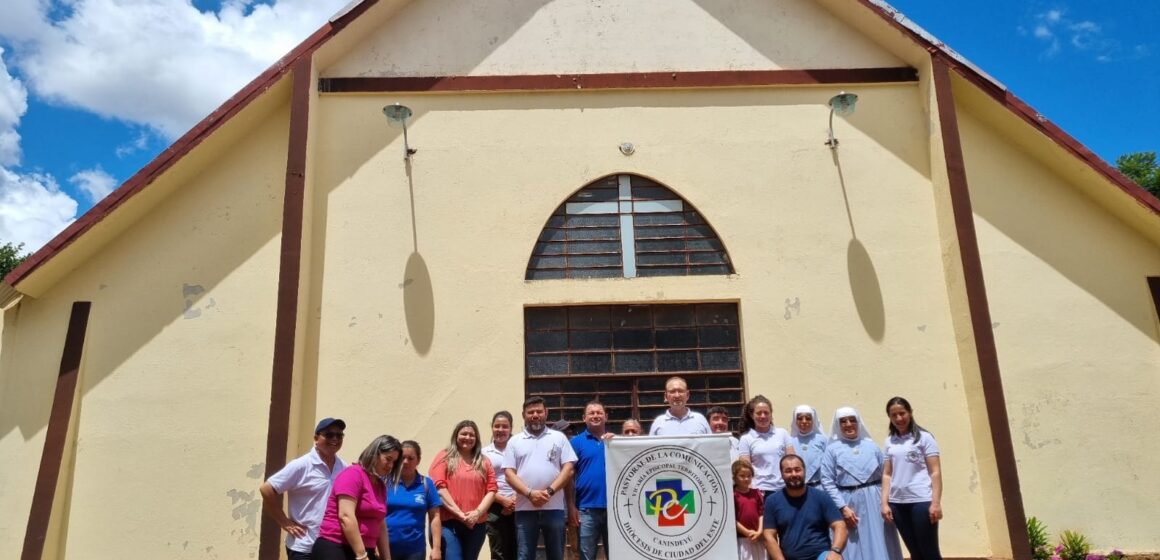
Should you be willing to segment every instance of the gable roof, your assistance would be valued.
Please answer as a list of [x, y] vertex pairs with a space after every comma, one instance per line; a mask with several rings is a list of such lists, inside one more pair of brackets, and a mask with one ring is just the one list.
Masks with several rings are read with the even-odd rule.
[[[2, 280], [19, 291], [20, 284], [127, 201], [142, 191], [227, 122], [281, 81], [297, 61], [314, 55], [317, 50], [376, 4], [380, 0], [353, 0], [319, 29], [210, 114], [133, 176], [27, 259]], [[960, 76], [1031, 127], [1044, 135], [1061, 148], [1082, 162], [1156, 216], [1160, 216], [1160, 201], [1151, 195], [1012, 93], [1004, 86], [968, 61], [883, 0], [842, 0], [860, 5], [900, 32], [911, 41], [945, 63]]]

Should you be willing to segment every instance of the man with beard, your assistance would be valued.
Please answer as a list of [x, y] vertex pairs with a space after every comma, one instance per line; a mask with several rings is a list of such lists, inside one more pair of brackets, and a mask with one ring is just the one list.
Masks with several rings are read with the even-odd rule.
[[830, 497], [823, 490], [805, 485], [805, 462], [797, 455], [789, 454], [781, 458], [779, 466], [785, 485], [784, 489], [771, 494], [765, 501], [763, 538], [768, 555], [774, 560], [841, 560], [848, 534], [842, 515]]
[[669, 406], [668, 410], [656, 418], [650, 427], [649, 435], [695, 435], [712, 433], [709, 424], [703, 415], [687, 408], [689, 393], [687, 381], [680, 377], [670, 377], [665, 384], [665, 401]]
[[518, 560], [535, 560], [537, 540], [542, 532], [547, 560], [563, 560], [564, 546], [565, 497], [562, 491], [570, 481], [577, 458], [566, 436], [560, 432], [547, 428], [545, 422], [547, 411], [543, 397], [528, 397], [523, 406], [524, 430], [510, 439], [504, 453], [503, 466], [508, 484], [517, 494], [515, 519]]
[[[334, 480], [347, 465], [336, 455], [342, 446], [346, 424], [342, 419], [326, 418], [317, 423], [314, 438], [314, 446], [308, 453], [291, 461], [260, 486], [259, 491], [263, 500], [263, 509], [287, 534], [285, 544], [289, 560], [310, 560], [314, 542], [317, 537]], [[289, 516], [283, 510], [282, 493], [288, 494]]]

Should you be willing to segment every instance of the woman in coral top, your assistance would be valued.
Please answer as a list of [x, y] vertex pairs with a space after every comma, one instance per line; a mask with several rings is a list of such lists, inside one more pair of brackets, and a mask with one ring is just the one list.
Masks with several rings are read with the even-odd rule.
[[490, 460], [482, 453], [478, 427], [472, 420], [463, 420], [456, 425], [452, 433], [449, 446], [435, 456], [429, 472], [443, 500], [440, 516], [442, 521], [443, 560], [477, 560], [486, 536], [487, 515], [497, 490], [497, 484], [494, 470]]
[[358, 463], [348, 466], [335, 479], [320, 528], [319, 536], [313, 545], [312, 556], [315, 560], [390, 560], [388, 537], [384, 522], [386, 511], [384, 479], [398, 476], [402, 445], [396, 438], [384, 434], [375, 439], [361, 453]]

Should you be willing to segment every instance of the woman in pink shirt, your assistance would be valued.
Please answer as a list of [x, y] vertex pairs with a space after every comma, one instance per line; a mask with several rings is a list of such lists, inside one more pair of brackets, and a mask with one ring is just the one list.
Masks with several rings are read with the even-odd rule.
[[477, 560], [486, 536], [487, 514], [497, 490], [496, 476], [490, 460], [482, 453], [478, 427], [472, 420], [464, 420], [455, 425], [449, 446], [436, 455], [429, 471], [443, 500], [443, 506], [441, 511], [443, 560]]
[[401, 456], [401, 444], [395, 437], [383, 435], [375, 439], [362, 452], [357, 463], [347, 467], [335, 479], [320, 528], [319, 536], [312, 549], [312, 557], [316, 560], [390, 560], [388, 539], [384, 523], [386, 513], [385, 494], [385, 481], [398, 476]]

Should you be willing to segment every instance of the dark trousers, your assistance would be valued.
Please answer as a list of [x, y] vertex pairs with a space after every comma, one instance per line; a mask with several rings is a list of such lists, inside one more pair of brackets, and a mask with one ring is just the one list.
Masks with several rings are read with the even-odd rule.
[[904, 543], [910, 553], [911, 560], [942, 560], [938, 539], [938, 523], [931, 523], [929, 515], [930, 502], [919, 503], [889, 503], [893, 515], [895, 524]]
[[502, 515], [503, 508], [497, 504], [493, 504], [489, 510], [487, 521], [487, 534], [489, 542], [492, 560], [517, 560], [517, 544], [515, 528], [515, 514]]
[[[312, 550], [311, 557], [314, 560], [355, 560], [356, 555], [353, 549], [346, 543], [335, 543], [324, 538], [318, 538], [315, 542]], [[374, 549], [367, 549], [368, 560], [377, 560], [379, 558]]]
[[287, 547], [286, 549], [287, 555], [288, 560], [312, 560], [311, 553], [307, 552], [300, 552], [292, 550]]

